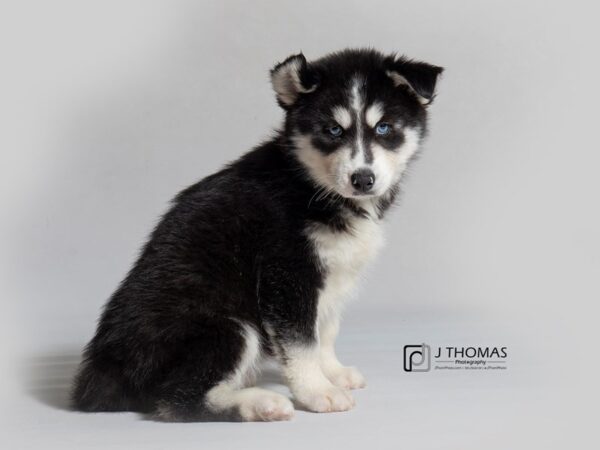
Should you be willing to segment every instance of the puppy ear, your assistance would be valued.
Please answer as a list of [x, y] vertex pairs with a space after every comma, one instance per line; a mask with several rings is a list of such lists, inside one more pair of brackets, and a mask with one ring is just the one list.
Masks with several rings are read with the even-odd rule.
[[415, 93], [422, 104], [427, 105], [431, 103], [435, 96], [435, 88], [438, 77], [443, 72], [443, 68], [425, 63], [408, 59], [404, 57], [397, 58], [389, 57], [387, 63], [387, 68], [386, 73], [392, 80], [396, 86], [402, 85], [406, 86]]
[[300, 95], [312, 92], [317, 88], [318, 82], [317, 75], [310, 67], [302, 53], [291, 56], [275, 66], [271, 71], [271, 81], [277, 97], [278, 102], [284, 109], [288, 109], [296, 102]]

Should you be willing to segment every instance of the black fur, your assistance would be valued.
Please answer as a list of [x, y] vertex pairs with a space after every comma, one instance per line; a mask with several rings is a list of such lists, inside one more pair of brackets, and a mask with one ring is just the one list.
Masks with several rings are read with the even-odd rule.
[[[248, 153], [234, 163], [181, 192], [153, 232], [134, 266], [105, 306], [94, 337], [85, 349], [84, 358], [75, 382], [72, 398], [75, 408], [82, 411], [110, 411], [131, 410], [161, 414], [158, 418], [173, 420], [205, 420], [210, 412], [203, 406], [203, 395], [234, 370], [244, 348], [240, 322], [251, 324], [261, 334], [263, 350], [284, 357], [287, 343], [314, 341], [317, 294], [326, 277], [304, 232], [311, 223], [325, 224], [340, 233], [351, 232], [348, 219], [366, 213], [352, 200], [333, 195], [324, 201], [314, 198], [318, 187], [295, 156], [291, 136], [296, 129], [312, 131], [324, 126], [325, 109], [338, 95], [337, 87], [357, 71], [369, 79], [367, 95], [393, 97], [395, 107], [388, 113], [400, 115], [407, 121], [418, 121], [425, 129], [425, 110], [408, 89], [395, 89], [383, 71], [390, 60], [373, 51], [347, 51], [307, 64], [303, 57], [302, 83], [318, 84], [317, 91], [300, 95], [296, 104], [286, 105], [287, 115], [284, 129], [271, 140]], [[381, 216], [388, 209], [398, 189], [395, 185], [379, 205]], [[429, 76], [408, 62], [407, 78]], [[433, 94], [429, 80], [414, 81], [424, 93]], [[274, 333], [268, 336], [263, 327], [268, 322]], [[235, 420], [238, 412], [229, 410], [227, 417]], [[323, 151], [328, 151], [327, 143], [322, 142]]]

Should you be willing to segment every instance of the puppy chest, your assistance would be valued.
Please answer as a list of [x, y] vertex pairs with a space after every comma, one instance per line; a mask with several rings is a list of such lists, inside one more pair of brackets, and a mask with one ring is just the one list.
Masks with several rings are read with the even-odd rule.
[[323, 270], [324, 277], [324, 284], [319, 297], [319, 309], [328, 309], [336, 306], [339, 301], [352, 292], [362, 268], [373, 259], [383, 242], [382, 230], [378, 223], [370, 219], [361, 219], [356, 221], [351, 232], [333, 231], [329, 228], [324, 226], [315, 226], [310, 230], [309, 235], [313, 243], [316, 255]]

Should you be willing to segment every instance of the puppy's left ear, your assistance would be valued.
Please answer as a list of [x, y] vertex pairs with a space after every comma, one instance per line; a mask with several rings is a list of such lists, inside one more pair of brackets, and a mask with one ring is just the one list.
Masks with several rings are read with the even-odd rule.
[[438, 78], [444, 69], [441, 67], [422, 62], [411, 60], [404, 57], [397, 58], [391, 57], [386, 60], [386, 73], [392, 80], [396, 86], [406, 85], [417, 97], [423, 106], [431, 104], [435, 96], [435, 89]]
[[317, 74], [311, 68], [303, 54], [299, 53], [291, 56], [275, 66], [271, 71], [271, 81], [277, 97], [278, 103], [285, 109], [289, 109], [298, 99], [300, 95], [312, 92], [317, 88], [318, 82]]

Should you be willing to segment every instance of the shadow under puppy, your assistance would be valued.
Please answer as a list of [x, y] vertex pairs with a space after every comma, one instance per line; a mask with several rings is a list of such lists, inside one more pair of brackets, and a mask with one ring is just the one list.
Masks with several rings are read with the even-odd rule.
[[349, 390], [366, 386], [360, 371], [340, 364], [334, 350], [343, 300], [351, 292], [361, 268], [372, 258], [382, 243], [380, 222], [397, 195], [402, 174], [417, 151], [427, 128], [427, 106], [433, 99], [436, 81], [443, 68], [369, 50], [345, 50], [308, 63], [302, 53], [288, 58], [271, 71], [272, 84], [285, 115], [284, 125], [270, 141], [262, 144], [228, 166], [179, 193], [145, 245], [136, 263], [106, 305], [95, 335], [86, 348], [71, 396], [78, 411], [142, 411], [157, 419], [172, 421], [217, 420], [284, 420], [292, 418], [295, 407], [287, 397], [252, 385], [261, 358], [277, 357], [296, 402], [305, 409], [317, 412], [346, 411], [355, 405]]

